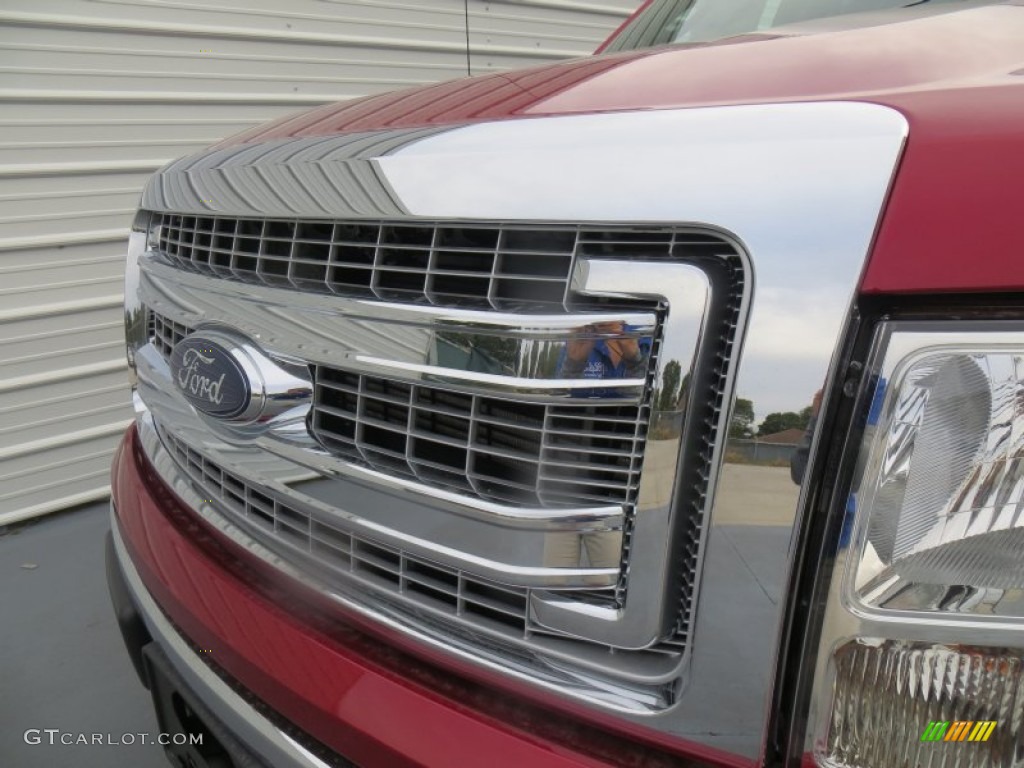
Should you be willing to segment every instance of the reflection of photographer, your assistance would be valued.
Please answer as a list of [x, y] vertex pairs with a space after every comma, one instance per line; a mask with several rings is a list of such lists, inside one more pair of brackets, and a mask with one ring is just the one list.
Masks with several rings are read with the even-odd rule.
[[[587, 566], [594, 568], [609, 568], [618, 566], [621, 558], [622, 546], [621, 532], [599, 532], [579, 534], [572, 532], [550, 532], [544, 538], [544, 565], [551, 567], [577, 568]], [[586, 554], [585, 560], [583, 554], [584, 550]]]
[[[641, 378], [645, 376], [650, 349], [650, 339], [644, 338], [639, 340], [631, 337], [615, 337], [611, 338], [579, 338], [568, 341], [559, 364], [559, 374], [565, 378], [612, 379]], [[626, 334], [629, 330], [623, 321], [610, 321], [587, 326], [584, 330], [595, 335]]]

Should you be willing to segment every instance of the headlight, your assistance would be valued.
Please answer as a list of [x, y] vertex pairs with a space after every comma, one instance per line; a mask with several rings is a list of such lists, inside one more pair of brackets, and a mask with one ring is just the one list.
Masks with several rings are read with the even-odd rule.
[[835, 562], [822, 631], [812, 699], [812, 729], [806, 746], [820, 766], [894, 768], [924, 766], [1024, 766], [1024, 327], [1001, 324], [892, 323], [881, 326], [868, 368], [871, 405], [851, 492], [845, 500], [845, 534]]
[[905, 357], [895, 367], [890, 385], [882, 377], [877, 386], [884, 403], [876, 433], [866, 449], [869, 456], [855, 503], [863, 509], [863, 521], [849, 597], [865, 609], [940, 614], [972, 614], [979, 617], [1024, 617], [1024, 353], [1024, 348], [999, 349], [930, 345]]

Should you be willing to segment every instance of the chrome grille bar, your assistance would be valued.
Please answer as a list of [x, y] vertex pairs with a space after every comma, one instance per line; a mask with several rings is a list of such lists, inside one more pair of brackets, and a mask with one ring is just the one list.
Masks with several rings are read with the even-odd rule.
[[[599, 389], [585, 371], [561, 366], [562, 355], [569, 343], [614, 338], [632, 339], [646, 345], [657, 332], [657, 313], [622, 310], [519, 314], [484, 310], [443, 308], [319, 294], [217, 279], [168, 265], [162, 255], [153, 253], [143, 258], [139, 296], [141, 303], [181, 325], [192, 327], [221, 325], [249, 337], [278, 357], [412, 382], [427, 380], [445, 383], [448, 388], [504, 394], [532, 402], [585, 398], [637, 403], [643, 399], [649, 365], [641, 363], [627, 377], [602, 379]], [[610, 323], [620, 330], [601, 330]]]

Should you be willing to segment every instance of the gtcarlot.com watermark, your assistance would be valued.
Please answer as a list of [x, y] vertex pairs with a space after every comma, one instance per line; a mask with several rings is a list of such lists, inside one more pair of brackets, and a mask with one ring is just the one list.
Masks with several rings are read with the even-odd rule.
[[187, 733], [163, 733], [155, 734], [143, 732], [129, 733], [97, 733], [71, 732], [48, 728], [46, 729], [27, 729], [23, 735], [24, 742], [29, 745], [69, 745], [125, 746], [141, 744], [174, 745], [192, 745], [201, 746], [203, 742], [203, 734]]

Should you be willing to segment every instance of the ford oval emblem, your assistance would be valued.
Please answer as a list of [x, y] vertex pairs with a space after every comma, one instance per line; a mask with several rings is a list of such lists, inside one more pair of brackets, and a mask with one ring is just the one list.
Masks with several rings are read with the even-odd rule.
[[226, 347], [200, 333], [190, 335], [178, 343], [173, 349], [170, 362], [172, 376], [175, 384], [189, 402], [199, 411], [219, 419], [231, 419], [243, 413], [249, 406], [252, 395], [252, 389], [247, 375], [237, 360]]

